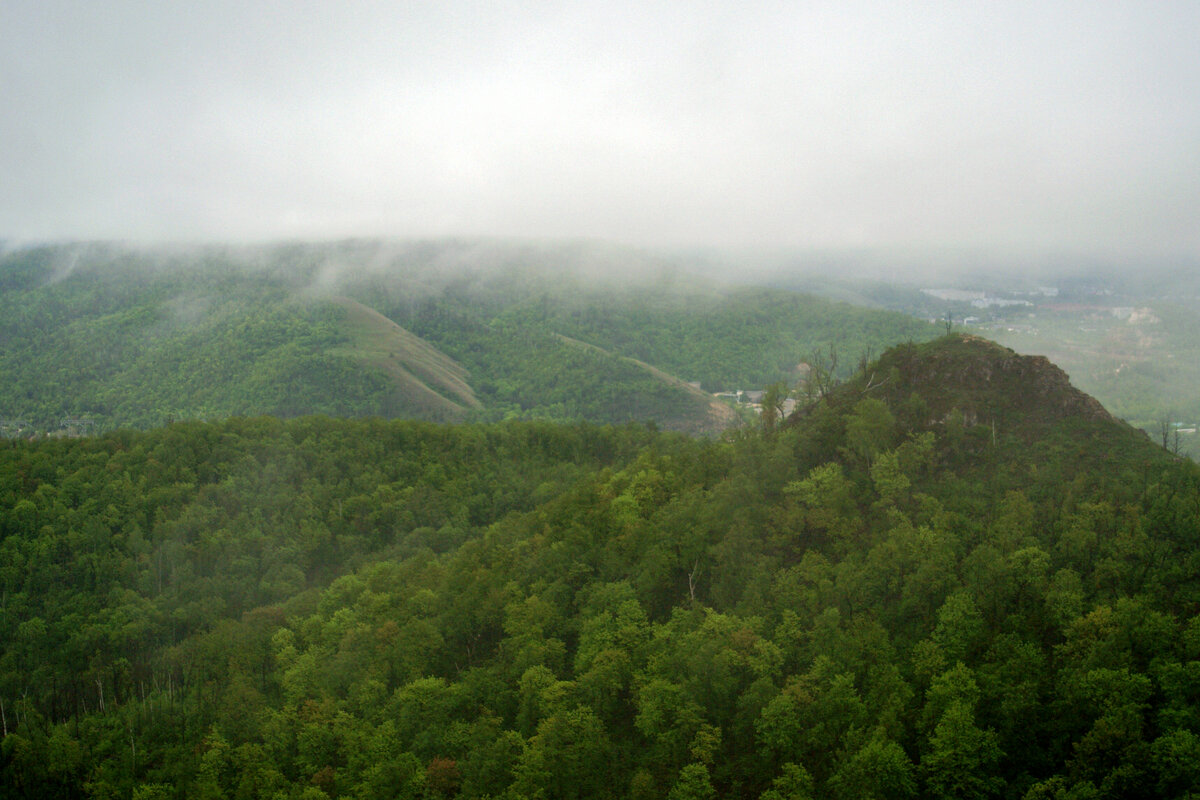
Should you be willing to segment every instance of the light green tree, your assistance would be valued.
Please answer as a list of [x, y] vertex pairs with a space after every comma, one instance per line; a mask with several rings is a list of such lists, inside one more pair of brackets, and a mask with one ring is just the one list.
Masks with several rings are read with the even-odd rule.
[[884, 402], [874, 398], [865, 398], [857, 402], [846, 421], [846, 447], [850, 454], [860, 460], [869, 468], [877, 455], [891, 447], [895, 433], [895, 419]]
[[699, 763], [692, 763], [682, 769], [677, 780], [668, 794], [667, 800], [707, 800], [715, 796], [715, 791], [711, 783], [707, 767]]

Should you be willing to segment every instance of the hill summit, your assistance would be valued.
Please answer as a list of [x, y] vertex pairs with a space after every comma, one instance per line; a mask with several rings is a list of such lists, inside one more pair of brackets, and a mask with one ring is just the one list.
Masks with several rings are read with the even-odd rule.
[[967, 420], [1011, 419], [1017, 415], [1036, 421], [1076, 418], [1110, 422], [1115, 420], [1097, 400], [1074, 387], [1066, 373], [1043, 356], [1027, 356], [980, 337], [964, 334], [952, 334], [922, 345], [903, 345], [891, 349], [858, 379], [856, 388], [866, 392], [876, 385], [895, 401], [902, 401], [917, 392], [937, 418], [942, 418], [953, 409], [961, 411]]
[[872, 363], [860, 365], [855, 377], [796, 410], [785, 425], [799, 428], [814, 456], [832, 458], [846, 448], [855, 449], [850, 439], [867, 437], [867, 450], [883, 449], [906, 438], [934, 434], [942, 464], [960, 475], [979, 470], [979, 479], [1003, 469], [1023, 475], [1025, 468], [1036, 464], [1059, 479], [1103, 462], [1116, 470], [1157, 460], [1163, 453], [1151, 444], [1144, 433], [1111, 415], [1097, 400], [1073, 386], [1065, 372], [1042, 356], [1026, 356], [980, 337], [954, 333], [926, 343], [898, 345]]
[[1119, 422], [1094, 398], [1074, 387], [1066, 373], [1043, 356], [1021, 355], [988, 339], [966, 334], [951, 334], [928, 343], [900, 345], [888, 350], [873, 364], [861, 367], [857, 376], [829, 398], [836, 405], [868, 396], [880, 399], [907, 416], [913, 427], [923, 428], [943, 425], [954, 412], [960, 413], [964, 425], [986, 424], [1031, 425], [1038, 426], [1058, 420], [1084, 420], [1110, 423]]

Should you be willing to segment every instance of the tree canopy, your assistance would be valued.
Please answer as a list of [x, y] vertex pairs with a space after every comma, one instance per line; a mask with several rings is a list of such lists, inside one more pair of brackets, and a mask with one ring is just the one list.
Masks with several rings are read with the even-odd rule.
[[[1200, 628], [1199, 473], [1114, 420], [1061, 413], [1075, 400], [1035, 363], [1000, 368], [1007, 355], [989, 345], [956, 339], [886, 354], [875, 370], [896, 371], [884, 392], [863, 375], [766, 431], [740, 430], [721, 439], [692, 439], [647, 428], [517, 422], [467, 425], [371, 420], [241, 418], [76, 439], [4, 443], [0, 450], [0, 785], [13, 797], [753, 797], [1181, 797], [1200, 790]], [[994, 382], [921, 383], [935, 363], [991, 367]], [[1001, 393], [1005, 370], [1020, 368], [1048, 392], [1041, 407]]]

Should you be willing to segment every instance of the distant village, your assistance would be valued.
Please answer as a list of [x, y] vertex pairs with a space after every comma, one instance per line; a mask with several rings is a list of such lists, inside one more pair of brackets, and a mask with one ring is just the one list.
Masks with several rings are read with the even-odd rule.
[[[1043, 286], [1026, 292], [1009, 292], [1002, 296], [983, 290], [944, 288], [927, 288], [920, 291], [927, 296], [952, 304], [966, 304], [983, 314], [966, 314], [950, 321], [954, 324], [994, 331], [1038, 335], [1037, 312], [1080, 317], [1076, 324], [1079, 330], [1086, 333], [1099, 331], [1095, 323], [1113, 319], [1134, 324], [1153, 324], [1159, 321], [1148, 309], [1100, 302], [1045, 302], [1059, 298], [1059, 288]], [[1092, 292], [1097, 299], [1111, 297], [1111, 290], [1097, 289]], [[947, 318], [926, 317], [932, 323], [945, 323]]]
[[96, 420], [84, 417], [68, 417], [61, 418], [58, 428], [52, 431], [44, 432], [27, 420], [19, 418], [0, 418], [0, 438], [7, 439], [33, 439], [43, 435], [48, 438], [77, 438], [96, 434]]
[[[763, 390], [740, 390], [720, 392], [712, 394], [717, 399], [737, 407], [750, 410], [757, 414], [762, 415], [762, 400], [765, 394]], [[798, 403], [793, 397], [787, 397], [782, 404], [782, 412], [784, 416], [790, 415]], [[698, 383], [692, 385], [699, 387]]]

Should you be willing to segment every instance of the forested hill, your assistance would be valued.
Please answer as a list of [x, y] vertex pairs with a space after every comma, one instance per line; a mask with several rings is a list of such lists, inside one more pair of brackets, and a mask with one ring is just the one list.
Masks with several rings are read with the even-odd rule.
[[[76, 244], [11, 250], [0, 261], [0, 436], [32, 431], [96, 432], [122, 427], [149, 428], [174, 420], [265, 414], [288, 417], [314, 413], [448, 421], [528, 419], [606, 423], [653, 420], [664, 428], [713, 434], [738, 417], [710, 396], [715, 390], [755, 390], [777, 381], [797, 382], [797, 365], [835, 347], [845, 365], [896, 342], [931, 338], [933, 327], [897, 314], [864, 310], [780, 290], [718, 290], [632, 251], [446, 241], [429, 243], [354, 242], [253, 247], [153, 248]], [[704, 395], [686, 384], [701, 383]]]
[[1088, 404], [1051, 365], [966, 337], [896, 348], [792, 417], [708, 440], [632, 427], [555, 426], [543, 422], [445, 426], [399, 421], [237, 419], [78, 439], [6, 443], [0, 450], [0, 790], [7, 797], [560, 798], [1181, 798], [1200, 791], [1200, 472]]

